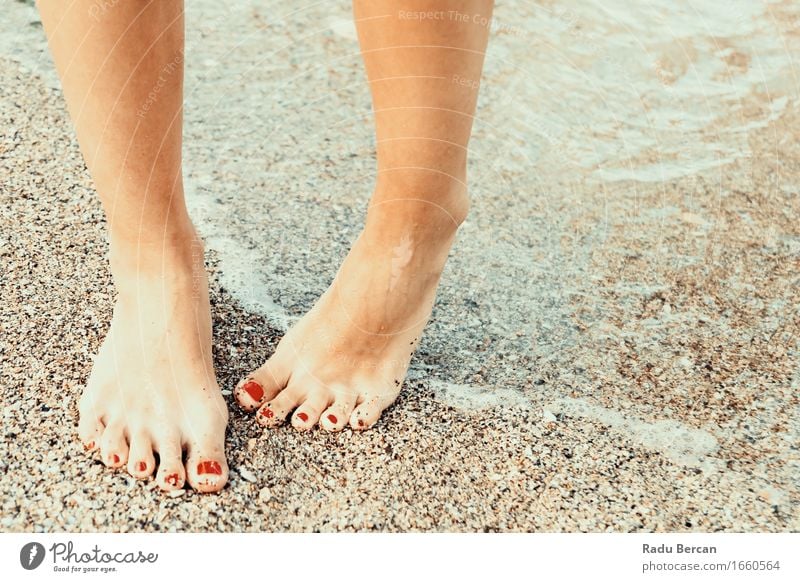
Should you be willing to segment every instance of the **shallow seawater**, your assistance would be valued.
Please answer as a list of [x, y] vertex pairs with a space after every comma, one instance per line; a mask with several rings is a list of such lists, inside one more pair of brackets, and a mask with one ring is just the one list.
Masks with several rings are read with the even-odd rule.
[[[535, 137], [542, 155], [564, 162], [598, 180], [659, 182], [719, 167], [748, 155], [747, 133], [765, 125], [796, 100], [800, 86], [798, 64], [800, 4], [751, 0], [649, 0], [645, 2], [561, 0], [549, 2], [499, 4], [496, 10], [492, 43], [487, 64], [491, 85], [484, 83], [484, 106], [499, 100], [504, 120], [493, 119], [493, 127], [507, 130], [510, 125], [522, 148]], [[528, 46], [526, 60], [519, 60], [521, 46]]]

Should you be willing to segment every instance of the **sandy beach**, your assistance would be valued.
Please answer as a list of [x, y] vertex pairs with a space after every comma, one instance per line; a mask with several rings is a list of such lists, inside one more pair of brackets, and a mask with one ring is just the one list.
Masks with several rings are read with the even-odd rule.
[[230, 392], [238, 380], [269, 357], [282, 334], [324, 291], [362, 224], [375, 166], [370, 101], [347, 3], [290, 8], [278, 2], [221, 4], [202, 0], [187, 4], [185, 171], [190, 209], [209, 249], [216, 371], [232, 412], [227, 441], [231, 480], [218, 496], [181, 491], [166, 495], [86, 454], [75, 437], [78, 398], [108, 325], [114, 300], [102, 211], [81, 157], [35, 7], [26, 2], [9, 2], [0, 26], [0, 359], [3, 429], [0, 457], [1, 532], [265, 531], [704, 531], [800, 531], [800, 79], [792, 56], [800, 53], [799, 8], [789, 3], [653, 2], [631, 9], [623, 2], [503, 2], [495, 16], [470, 157], [472, 210], [448, 262], [434, 313], [400, 398], [372, 430], [362, 433], [263, 429], [237, 407]]

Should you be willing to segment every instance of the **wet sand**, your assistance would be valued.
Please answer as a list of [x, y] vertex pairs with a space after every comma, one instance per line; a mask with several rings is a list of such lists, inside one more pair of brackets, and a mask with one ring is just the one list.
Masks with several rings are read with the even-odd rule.
[[[15, 2], [0, 26], [0, 269], [3, 436], [0, 452], [2, 531], [797, 531], [800, 527], [800, 367], [798, 363], [800, 256], [800, 88], [791, 56], [798, 53], [797, 10], [786, 3], [727, 10], [713, 27], [704, 24], [722, 8], [707, 2], [707, 15], [680, 1], [665, 22], [660, 0], [636, 13], [574, 2], [506, 3], [498, 7], [471, 152], [472, 212], [452, 253], [431, 323], [401, 397], [371, 432], [264, 431], [233, 405], [228, 440], [231, 482], [220, 495], [163, 495], [149, 483], [107, 470], [75, 441], [76, 402], [109, 322], [114, 293], [107, 267], [103, 216], [80, 155], [33, 7]], [[238, 5], [220, 12], [216, 2], [194, 2], [187, 16], [186, 176], [192, 212], [209, 246], [217, 373], [225, 390], [269, 356], [287, 325], [312, 305], [357, 233], [371, 188], [374, 159], [369, 98], [346, 7], [290, 9]]]

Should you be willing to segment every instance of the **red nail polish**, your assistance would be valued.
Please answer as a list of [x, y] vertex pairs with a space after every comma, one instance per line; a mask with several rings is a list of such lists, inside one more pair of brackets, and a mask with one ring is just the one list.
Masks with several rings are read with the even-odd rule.
[[364, 421], [361, 419], [360, 418], [357, 422], [357, 423], [359, 427], [363, 427], [364, 425]]
[[118, 464], [120, 460], [120, 458], [118, 455], [114, 454], [111, 457], [112, 464]]
[[179, 478], [178, 474], [171, 474], [165, 479], [166, 483], [174, 487], [176, 487], [178, 483], [179, 479]]
[[274, 412], [268, 407], [264, 407], [261, 411], [261, 415], [265, 417], [266, 418], [270, 418], [274, 417]]
[[336, 424], [337, 422], [337, 418], [335, 415], [331, 414], [330, 413], [327, 417], [327, 418], [332, 424]]
[[146, 470], [147, 466], [145, 462], [139, 462], [137, 465], [137, 471], [142, 472], [143, 472]]
[[306, 413], [302, 412], [300, 413], [298, 413], [297, 416], [302, 422], [307, 422], [308, 418], [308, 416]]
[[89, 443], [84, 445], [85, 452], [86, 451], [92, 450], [95, 446], [94, 440]]
[[250, 380], [241, 388], [255, 401], [259, 403], [264, 396], [264, 391], [262, 387], [257, 382]]
[[215, 461], [204, 461], [200, 463], [199, 462], [197, 471], [199, 475], [207, 474], [222, 475], [222, 470], [221, 465]]

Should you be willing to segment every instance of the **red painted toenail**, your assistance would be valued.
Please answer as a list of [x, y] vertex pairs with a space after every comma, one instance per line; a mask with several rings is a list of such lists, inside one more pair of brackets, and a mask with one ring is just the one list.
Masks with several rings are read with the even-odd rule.
[[251, 380], [246, 383], [243, 387], [243, 389], [254, 401], [259, 402], [263, 398], [264, 394], [263, 388], [256, 382]]
[[215, 461], [205, 461], [198, 464], [198, 475], [207, 474], [222, 475], [222, 470], [221, 465]]
[[111, 456], [111, 460], [112, 464], [116, 464], [119, 463], [120, 459], [118, 455], [114, 454]]
[[302, 422], [307, 422], [308, 418], [308, 416], [306, 413], [302, 412], [300, 413], [298, 413], [297, 416]]
[[330, 413], [327, 417], [327, 418], [332, 424], [336, 424], [337, 422], [337, 418], [335, 415], [331, 414]]
[[166, 483], [174, 487], [178, 485], [179, 478], [178, 474], [170, 474], [166, 479]]
[[361, 419], [359, 419], [357, 423], [359, 427], [363, 427], [364, 425], [364, 421]]
[[261, 411], [261, 415], [265, 417], [266, 418], [271, 418], [274, 416], [274, 412], [268, 407], [264, 407]]
[[84, 449], [87, 451], [92, 450], [95, 446], [95, 445], [94, 441], [92, 441], [87, 444], [84, 445]]
[[146, 470], [147, 466], [145, 462], [139, 462], [137, 465], [137, 471], [142, 472]]

